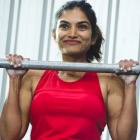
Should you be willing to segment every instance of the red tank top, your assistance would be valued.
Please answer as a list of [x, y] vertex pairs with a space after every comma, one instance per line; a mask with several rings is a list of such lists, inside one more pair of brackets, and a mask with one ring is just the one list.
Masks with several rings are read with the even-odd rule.
[[47, 70], [43, 75], [38, 84], [35, 91], [33, 100], [32, 101], [30, 109], [30, 120], [32, 127], [31, 136], [31, 140], [99, 140], [106, 124], [106, 111], [101, 91], [98, 79], [97, 74], [93, 72], [86, 72], [84, 76], [80, 79], [74, 82], [66, 82], [62, 80], [58, 77], [57, 72], [52, 70]]

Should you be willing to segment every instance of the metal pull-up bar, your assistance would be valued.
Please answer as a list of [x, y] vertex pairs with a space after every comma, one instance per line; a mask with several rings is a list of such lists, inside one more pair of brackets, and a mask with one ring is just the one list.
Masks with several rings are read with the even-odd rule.
[[[97, 63], [99, 64], [93, 63], [76, 63], [68, 62], [46, 61], [27, 60], [25, 61], [24, 59], [22, 62], [22, 66], [17, 68], [12, 68], [14, 67], [10, 65], [9, 62], [4, 59], [0, 59], [0, 68], [15, 69], [29, 69], [44, 70], [48, 69], [55, 70], [61, 70], [70, 71], [68, 70], [75, 71], [94, 71], [102, 73], [114, 73], [123, 74], [124, 72], [120, 70], [119, 65], [115, 64], [109, 64]], [[135, 75], [140, 74], [140, 65], [138, 65], [134, 67], [133, 66], [132, 70], [124, 74], [131, 74]]]

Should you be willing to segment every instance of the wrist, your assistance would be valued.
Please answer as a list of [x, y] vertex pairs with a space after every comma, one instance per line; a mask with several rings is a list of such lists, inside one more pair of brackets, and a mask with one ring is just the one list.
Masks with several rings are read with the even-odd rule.
[[127, 82], [129, 83], [125, 82], [124, 85], [125, 83], [125, 87], [136, 87], [136, 82]]
[[17, 82], [15, 81], [20, 82], [21, 82], [23, 77], [24, 76], [20, 77], [22, 76], [13, 76], [15, 77], [11, 76], [13, 77], [10, 76], [10, 81]]
[[[125, 95], [126, 95], [129, 96], [127, 95], [133, 96], [131, 95], [136, 96], [136, 83], [134, 81], [133, 83], [125, 84]], [[132, 97], [131, 98], [132, 100]]]

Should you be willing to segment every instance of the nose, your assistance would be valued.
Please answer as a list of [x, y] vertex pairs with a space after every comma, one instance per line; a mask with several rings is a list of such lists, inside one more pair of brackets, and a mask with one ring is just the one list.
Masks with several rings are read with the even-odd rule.
[[77, 31], [76, 27], [71, 27], [69, 31], [69, 38], [72, 38], [73, 39], [78, 37]]

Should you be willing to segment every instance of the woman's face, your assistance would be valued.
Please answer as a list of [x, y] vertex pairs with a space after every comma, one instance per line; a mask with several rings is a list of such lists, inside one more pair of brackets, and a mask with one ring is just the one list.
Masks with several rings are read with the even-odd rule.
[[81, 54], [85, 56], [86, 54], [86, 53], [90, 47], [90, 45], [95, 43], [95, 42], [92, 38], [92, 28], [90, 22], [86, 16], [83, 11], [82, 12], [79, 8], [75, 8], [75, 9], [64, 11], [62, 15], [58, 21], [57, 22], [56, 32], [54, 34], [54, 38], [56, 43], [58, 43], [58, 45], [62, 53], [62, 54], [73, 55], [81, 55]]

